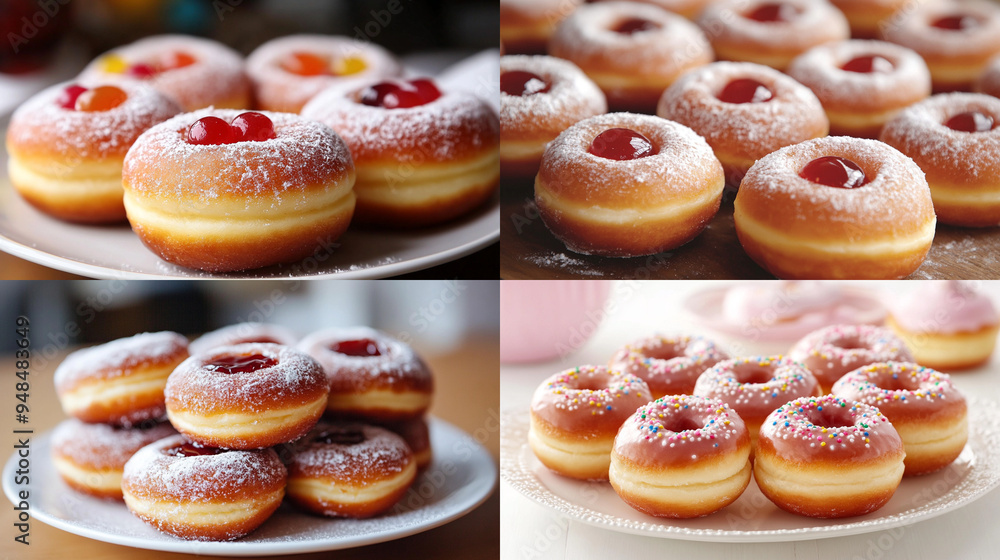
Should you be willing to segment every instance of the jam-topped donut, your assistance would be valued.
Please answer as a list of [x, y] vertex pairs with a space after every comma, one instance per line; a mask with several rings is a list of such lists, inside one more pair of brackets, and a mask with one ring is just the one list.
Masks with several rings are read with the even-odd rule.
[[795, 344], [789, 353], [790, 358], [805, 365], [819, 381], [824, 393], [828, 393], [837, 380], [847, 373], [863, 366], [875, 363], [893, 361], [912, 362], [913, 358], [905, 343], [887, 329], [869, 325], [833, 325], [810, 333]]
[[709, 5], [698, 19], [698, 23], [709, 38], [717, 58], [724, 60], [752, 62], [784, 70], [795, 57], [818, 45], [850, 38], [850, 31], [847, 20], [841, 12], [825, 1], [807, 0], [720, 0]]
[[53, 466], [65, 483], [75, 490], [98, 497], [122, 500], [121, 488], [123, 468], [131, 456], [141, 448], [154, 442], [177, 433], [169, 423], [150, 421], [141, 423], [129, 429], [105, 424], [84, 423], [76, 419], [68, 419], [59, 424], [53, 432], [51, 442]]
[[211, 272], [237, 271], [303, 259], [322, 246], [334, 242], [346, 229], [354, 212], [354, 167], [348, 147], [329, 127], [291, 114], [247, 112], [231, 110], [205, 110], [182, 114], [150, 129], [137, 140], [125, 159], [122, 182], [125, 190], [125, 205], [131, 226], [146, 246], [170, 263]]
[[988, 227], [1000, 224], [1000, 99], [983, 94], [965, 93], [938, 94], [903, 111], [886, 124], [880, 139], [911, 158], [925, 173], [938, 219], [943, 223], [967, 227]]
[[550, 43], [549, 51], [551, 55], [569, 60], [578, 66], [604, 91], [611, 109], [652, 113], [663, 91], [687, 70], [709, 63], [713, 58], [708, 41], [696, 26], [684, 18], [652, 5], [632, 2], [609, 2], [581, 6], [560, 24]]
[[341, 135], [349, 147], [357, 169], [356, 191], [358, 198], [355, 220], [361, 223], [395, 228], [424, 226], [446, 222], [474, 210], [493, 197], [499, 182], [499, 123], [496, 113], [488, 104], [471, 93], [440, 89], [430, 78], [405, 81], [370, 82], [363, 87], [333, 87], [315, 97], [302, 111], [302, 116], [327, 124]]
[[748, 63], [717, 62], [689, 72], [663, 93], [657, 109], [659, 116], [684, 124], [705, 138], [722, 164], [729, 184], [736, 186], [754, 162], [782, 147], [827, 135], [828, 122], [819, 100], [810, 90], [782, 73], [765, 66]]
[[419, 419], [430, 406], [433, 394], [433, 378], [430, 369], [409, 345], [382, 332], [366, 327], [324, 329], [308, 335], [299, 344], [298, 348], [315, 358], [323, 367], [329, 380], [330, 392], [328, 411], [333, 416], [355, 418], [377, 422]]
[[826, 137], [788, 146], [762, 158], [752, 166], [741, 183], [734, 204], [734, 221], [739, 240], [747, 254], [761, 266], [780, 278], [845, 279], [882, 279], [901, 278], [915, 271], [924, 260], [934, 238], [936, 221], [930, 192], [921, 170], [912, 160], [890, 146], [874, 140], [843, 137]]
[[548, 42], [559, 22], [575, 10], [584, 0], [501, 0], [499, 7], [500, 36], [502, 47], [506, 53], [519, 54], [545, 54]]
[[895, 16], [900, 13], [901, 9], [908, 5], [908, 0], [828, 0], [842, 12], [849, 23], [852, 36], [859, 39], [874, 39], [879, 37], [882, 29], [893, 22]]
[[569, 250], [579, 253], [616, 257], [649, 255], [679, 247], [699, 235], [718, 210], [724, 186], [723, 170], [708, 144], [690, 128], [658, 117], [625, 113], [612, 113], [583, 120], [561, 133], [545, 150], [535, 184], [535, 200], [544, 223]]
[[701, 336], [664, 336], [660, 335], [646, 338], [627, 344], [617, 351], [608, 364], [610, 369], [634, 375], [644, 380], [649, 387], [653, 398], [659, 398], [666, 395], [691, 394], [698, 378], [703, 372], [729, 356], [712, 341]]
[[114, 424], [128, 426], [149, 420], [162, 418], [164, 414], [164, 388], [173, 369], [188, 357], [188, 340], [173, 331], [141, 334], [72, 352], [57, 368], [54, 375], [56, 391], [64, 412], [85, 422]]
[[237, 449], [254, 449], [293, 441], [308, 432], [319, 419], [326, 407], [328, 386], [322, 367], [309, 356], [292, 348], [270, 343], [245, 343], [217, 348], [193, 356], [177, 367], [169, 377], [165, 391], [167, 414], [176, 429], [199, 444]]
[[738, 499], [749, 483], [751, 472], [750, 452], [751, 442], [747, 428], [738, 414], [720, 400], [687, 395], [663, 397], [636, 410], [621, 427], [615, 439], [611, 456], [610, 481], [613, 488], [624, 501], [637, 510], [659, 517], [682, 518], [700, 517], [717, 511]]
[[570, 62], [552, 57], [512, 55], [501, 57], [500, 68], [501, 109], [500, 114], [500, 161], [502, 177], [535, 177], [544, 149], [559, 133], [580, 120], [607, 112], [607, 104], [603, 93], [582, 71]]
[[536, 390], [532, 399], [530, 415], [529, 444], [535, 455], [546, 467], [561, 475], [578, 479], [607, 479], [615, 437], [620, 427], [637, 408], [650, 402], [652, 398], [646, 383], [638, 377], [601, 366], [582, 366], [558, 373], [545, 380]]
[[888, 42], [863, 40], [851, 40], [825, 44], [814, 48], [793, 60], [788, 69], [788, 74], [811, 89], [819, 97], [830, 123], [830, 134], [872, 138], [877, 138], [884, 124], [903, 109], [928, 97], [931, 91], [931, 78], [923, 59], [912, 50]]
[[904, 450], [901, 438], [887, 418], [876, 408], [867, 404], [848, 401], [832, 395], [814, 398], [804, 397], [781, 406], [768, 416], [761, 428], [754, 463], [754, 478], [763, 494], [783, 510], [806, 516], [821, 518], [839, 518], [866, 514], [881, 508], [892, 496], [900, 482], [904, 471]]
[[263, 44], [251, 53], [247, 59], [247, 72], [253, 83], [255, 98], [259, 108], [272, 111], [298, 113], [307, 102], [317, 94], [330, 86], [351, 84], [358, 85], [374, 80], [396, 77], [402, 75], [402, 67], [393, 55], [383, 48], [373, 43], [360, 41], [345, 37], [314, 35], [292, 35], [271, 40]]
[[81, 73], [80, 80], [117, 83], [141, 81], [176, 101], [186, 112], [208, 107], [242, 109], [249, 108], [251, 99], [250, 82], [244, 72], [243, 59], [239, 53], [217, 42], [192, 36], [174, 35], [160, 35], [146, 38], [114, 49], [96, 58]]
[[64, 220], [88, 223], [106, 223], [123, 221], [125, 217], [122, 186], [122, 166], [126, 153], [138, 137], [149, 128], [181, 112], [178, 105], [157, 91], [140, 84], [96, 85], [85, 86], [78, 83], [63, 83], [48, 88], [27, 101], [14, 112], [7, 132], [6, 145], [10, 156], [8, 166], [11, 183], [22, 197], [41, 211]]
[[916, 4], [912, 9], [901, 11], [899, 17], [883, 29], [883, 37], [888, 41], [899, 44], [914, 50], [924, 59], [930, 71], [935, 92], [968, 90], [983, 72], [991, 58], [1000, 52], [1000, 8], [993, 2], [971, 0], [963, 2], [924, 2]]
[[249, 450], [233, 450], [202, 446], [192, 442], [180, 434], [157, 441], [139, 450], [125, 465], [122, 480], [122, 490], [126, 504], [132, 514], [161, 531], [189, 540], [233, 540], [248, 534], [265, 522], [280, 505], [285, 492], [287, 472], [273, 449]]
[[287, 466], [289, 473], [287, 492], [289, 499], [298, 506], [313, 513], [330, 517], [367, 518], [388, 510], [406, 493], [416, 476], [417, 466], [410, 449], [401, 437], [383, 428], [359, 423], [321, 423], [296, 445]]
[[774, 409], [796, 398], [819, 396], [823, 394], [818, 381], [804, 365], [781, 355], [746, 357], [722, 361], [706, 371], [698, 379], [694, 391], [695, 395], [718, 400], [728, 404], [744, 421], [750, 433], [753, 448], [756, 448], [760, 427], [764, 420]]
[[282, 325], [254, 322], [247, 322], [224, 327], [204, 334], [190, 343], [189, 348], [191, 354], [199, 354], [219, 347], [251, 342], [280, 344], [286, 346], [295, 346], [298, 341], [298, 336], [290, 329]]
[[833, 394], [845, 400], [864, 403], [877, 407], [892, 423], [902, 440], [906, 455], [904, 476], [920, 475], [944, 468], [958, 457], [965, 445], [968, 437], [966, 398], [952, 385], [949, 375], [912, 363], [889, 362], [864, 366], [845, 375], [833, 386]]

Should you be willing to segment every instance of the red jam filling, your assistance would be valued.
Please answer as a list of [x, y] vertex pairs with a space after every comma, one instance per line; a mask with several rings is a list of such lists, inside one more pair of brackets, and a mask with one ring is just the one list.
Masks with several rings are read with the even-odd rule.
[[773, 97], [773, 92], [763, 84], [755, 80], [747, 78], [739, 78], [728, 83], [719, 94], [718, 98], [724, 102], [737, 104], [765, 102], [770, 101]]
[[622, 21], [612, 28], [612, 31], [621, 34], [630, 35], [647, 31], [660, 29], [661, 27], [658, 23], [648, 20], [640, 18], [629, 18]]
[[87, 91], [87, 88], [76, 84], [71, 84], [64, 89], [55, 102], [62, 107], [69, 110], [75, 110], [76, 102], [79, 96], [83, 93]]
[[648, 138], [636, 131], [624, 128], [611, 128], [599, 134], [592, 142], [588, 152], [596, 156], [613, 160], [633, 160], [657, 154], [658, 150]]
[[323, 430], [311, 440], [316, 443], [347, 445], [355, 445], [361, 443], [366, 439], [364, 435], [360, 430], [350, 429], [331, 428]]
[[329, 347], [331, 351], [350, 356], [357, 357], [365, 357], [382, 356], [381, 350], [375, 341], [368, 339], [359, 339], [357, 340], [351, 340], [336, 342]]
[[841, 66], [841, 70], [858, 73], [889, 73], [893, 71], [894, 67], [891, 61], [883, 57], [876, 55], [867, 55], [854, 58]]
[[974, 28], [980, 25], [979, 20], [973, 16], [961, 14], [956, 14], [939, 18], [931, 23], [932, 26], [941, 29], [952, 31], [963, 31]]
[[137, 63], [127, 68], [126, 73], [127, 74], [133, 77], [141, 79], [146, 79], [155, 76], [158, 72], [156, 68], [149, 64], [143, 63]]
[[973, 133], [974, 132], [985, 132], [993, 129], [995, 120], [991, 117], [977, 111], [956, 114], [943, 123], [949, 128], [958, 131]]
[[749, 19], [764, 23], [783, 22], [791, 21], [799, 14], [799, 10], [794, 6], [782, 3], [763, 3], [744, 15]]
[[248, 112], [237, 115], [230, 124], [218, 117], [210, 116], [201, 118], [190, 126], [186, 135], [186, 141], [191, 144], [200, 145], [215, 145], [226, 144], [244, 141], [265, 141], [276, 137], [272, 121], [265, 115], [255, 112]]
[[362, 104], [390, 109], [415, 107], [429, 103], [439, 98], [442, 94], [430, 79], [416, 79], [408, 81], [384, 81], [368, 87], [361, 92], [359, 100]]
[[800, 177], [819, 184], [832, 187], [851, 189], [865, 185], [868, 181], [862, 169], [855, 163], [845, 158], [837, 156], [823, 156], [808, 163], [799, 173]]
[[188, 442], [183, 444], [162, 450], [162, 454], [169, 456], [187, 457], [194, 456], [202, 456], [222, 454], [228, 450], [207, 446], [202, 446], [192, 442]]
[[220, 356], [205, 364], [205, 368], [209, 370], [226, 374], [249, 373], [277, 365], [278, 361], [272, 358], [258, 354], [243, 356]]
[[540, 93], [544, 93], [550, 91], [550, 85], [542, 77], [530, 72], [517, 70], [502, 73], [501, 78], [501, 90], [508, 95], [521, 96], [528, 96]]

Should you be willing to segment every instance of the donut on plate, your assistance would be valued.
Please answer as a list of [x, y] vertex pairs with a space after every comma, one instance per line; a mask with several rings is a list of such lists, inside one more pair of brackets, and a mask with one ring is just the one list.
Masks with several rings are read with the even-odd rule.
[[176, 429], [198, 444], [233, 449], [255, 449], [293, 441], [307, 433], [317, 422], [326, 408], [328, 385], [321, 366], [309, 356], [292, 348], [270, 343], [246, 343], [220, 347], [193, 356], [178, 366], [170, 376], [165, 389], [167, 414]]
[[313, 254], [319, 247], [332, 243], [347, 229], [354, 211], [354, 167], [348, 147], [332, 130], [321, 124], [289, 114], [209, 109], [177, 116], [146, 131], [126, 154], [122, 181], [125, 192], [125, 206], [131, 226], [146, 246], [169, 263], [211, 272], [239, 271], [298, 260]]
[[751, 449], [750, 437], [741, 417], [719, 400], [686, 395], [664, 397], [640, 407], [624, 422], [615, 439], [610, 468], [610, 482], [617, 494], [634, 509], [659, 517], [688, 518], [708, 515], [734, 502], [748, 486], [751, 473], [750, 453]]
[[913, 358], [905, 343], [897, 337], [888, 329], [869, 325], [833, 325], [810, 333], [795, 344], [789, 353], [791, 359], [804, 365], [818, 380], [824, 393], [829, 393], [832, 387], [843, 375], [860, 367], [874, 363], [894, 361], [912, 362]]
[[877, 510], [887, 503], [900, 483], [904, 470], [903, 460], [906, 454], [899, 434], [879, 409], [864, 403], [850, 402], [832, 394], [816, 398], [804, 397], [781, 406], [769, 415], [761, 428], [754, 464], [754, 478], [764, 495], [782, 509], [801, 515], [820, 518], [838, 518], [862, 515]]
[[911, 158], [924, 171], [938, 218], [942, 223], [967, 227], [988, 227], [1000, 225], [1000, 103], [1000, 99], [983, 94], [954, 93], [936, 95], [903, 111], [885, 125], [880, 139]]
[[168, 377], [177, 365], [188, 357], [188, 340], [181, 335], [173, 332], [144, 333], [72, 352], [57, 368], [54, 375], [56, 391], [64, 412], [85, 422], [114, 424], [126, 427], [149, 420], [162, 418], [165, 412], [164, 390]]
[[12, 185], [25, 200], [46, 214], [68, 221], [87, 223], [111, 223], [125, 220], [122, 185], [122, 166], [126, 153], [138, 137], [149, 128], [180, 112], [180, 106], [155, 90], [135, 83], [112, 85], [61, 83], [47, 89], [29, 99], [14, 112], [7, 131], [8, 171]]
[[546, 148], [535, 183], [535, 200], [542, 220], [555, 236], [572, 252], [613, 257], [628, 257], [654, 254], [681, 246], [701, 233], [719, 209], [724, 185], [723, 169], [705, 140], [683, 125], [653, 116], [624, 113], [612, 113], [583, 120], [564, 131]]
[[530, 415], [529, 444], [536, 457], [550, 470], [564, 476], [578, 479], [607, 480], [615, 437], [623, 423], [641, 406], [650, 402], [651, 398], [647, 384], [638, 377], [601, 366], [581, 366], [551, 376], [538, 387], [532, 399]]
[[712, 50], [706, 38], [696, 26], [684, 18], [653, 5], [630, 2], [606, 2], [581, 6], [560, 24], [550, 42], [549, 54], [572, 61], [602, 89], [612, 110], [652, 113], [660, 96], [684, 71], [712, 62]]
[[535, 177], [543, 153], [548, 143], [569, 126], [585, 118], [606, 113], [607, 104], [603, 93], [586, 75], [570, 62], [552, 57], [511, 55], [501, 57], [500, 68], [501, 109], [500, 114], [500, 161], [502, 177]]
[[669, 395], [692, 394], [699, 375], [719, 362], [730, 357], [712, 341], [704, 337], [683, 335], [681, 336], [655, 336], [646, 338], [627, 344], [617, 351], [608, 364], [609, 369], [634, 375], [645, 380], [654, 399]]
[[424, 469], [432, 462], [433, 454], [428, 424], [425, 417], [415, 419], [379, 422], [375, 424], [400, 436], [411, 450], [418, 469]]
[[925, 259], [934, 237], [936, 221], [930, 192], [921, 170], [912, 160], [886, 144], [874, 140], [828, 136], [779, 149], [755, 163], [741, 182], [734, 204], [734, 222], [740, 243], [753, 260], [779, 278], [804, 279], [887, 279], [904, 277], [915, 271]]
[[841, 11], [849, 22], [852, 36], [861, 39], [871, 39], [878, 38], [882, 29], [887, 26], [891, 25], [908, 4], [908, 0], [828, 0]]
[[249, 450], [233, 450], [202, 446], [191, 442], [182, 435], [175, 435], [155, 442], [139, 450], [125, 465], [122, 480], [122, 490], [125, 502], [132, 514], [161, 531], [189, 540], [234, 540], [251, 532], [267, 520], [280, 505], [285, 493], [287, 472], [273, 449]]
[[307, 102], [317, 94], [330, 86], [350, 84], [359, 85], [368, 81], [402, 76], [403, 68], [391, 53], [374, 43], [336, 36], [310, 35], [290, 35], [266, 42], [253, 51], [247, 59], [247, 72], [253, 84], [255, 98], [260, 109], [271, 111], [298, 113]]
[[315, 514], [333, 517], [365, 518], [380, 514], [392, 507], [407, 491], [416, 477], [417, 466], [410, 449], [401, 437], [387, 430], [375, 426], [358, 423], [321, 423], [297, 446], [287, 465], [289, 473], [287, 492], [289, 499], [298, 506]]
[[754, 162], [782, 147], [827, 135], [828, 121], [819, 100], [810, 90], [787, 76], [768, 67], [749, 63], [719, 62], [701, 67], [686, 74], [662, 94], [657, 110], [659, 116], [684, 124], [705, 138], [722, 164], [729, 184], [736, 186]]
[[295, 346], [298, 341], [298, 336], [290, 329], [282, 325], [254, 322], [248, 322], [228, 326], [206, 333], [191, 342], [189, 348], [191, 354], [199, 354], [221, 346], [226, 346], [250, 342], [271, 343], [287, 346]]
[[944, 468], [958, 457], [966, 443], [968, 435], [966, 399], [952, 384], [949, 375], [912, 363], [888, 362], [864, 366], [843, 376], [833, 387], [833, 394], [845, 400], [864, 403], [877, 407], [891, 422], [902, 440], [906, 455], [904, 476], [925, 474]]
[[79, 80], [117, 83], [141, 81], [176, 101], [184, 111], [192, 111], [206, 107], [242, 109], [249, 108], [251, 99], [250, 83], [245, 73], [242, 56], [234, 50], [214, 41], [186, 35], [161, 35], [149, 37], [111, 50], [92, 61], [80, 75]]
[[501, 0], [499, 6], [499, 19], [501, 44], [505, 52], [513, 54], [545, 54], [549, 40], [559, 22], [575, 10], [585, 0]]
[[68, 419], [59, 424], [53, 432], [51, 442], [52, 459], [53, 465], [64, 482], [74, 490], [102, 498], [122, 500], [121, 486], [123, 469], [130, 457], [141, 448], [154, 442], [177, 433], [169, 423], [150, 421], [141, 423], [131, 428], [125, 428], [104, 424], [85, 423], [75, 419]]
[[793, 60], [788, 69], [788, 74], [811, 89], [819, 97], [830, 123], [830, 134], [872, 138], [878, 138], [883, 125], [903, 109], [928, 97], [931, 91], [930, 75], [922, 58], [912, 50], [890, 43], [866, 40], [851, 40], [824, 44], [810, 50]]

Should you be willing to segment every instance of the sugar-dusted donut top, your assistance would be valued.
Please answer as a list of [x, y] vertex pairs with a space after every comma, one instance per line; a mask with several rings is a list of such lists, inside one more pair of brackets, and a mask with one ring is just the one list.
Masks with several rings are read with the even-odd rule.
[[80, 383], [127, 376], [142, 368], [162, 366], [172, 362], [179, 362], [188, 356], [188, 340], [176, 332], [165, 331], [153, 333], [143, 333], [72, 352], [56, 369], [54, 379], [57, 390], [62, 391], [70, 390]]
[[101, 469], [121, 469], [133, 454], [141, 448], [163, 438], [177, 434], [176, 430], [167, 422], [148, 422], [136, 427], [126, 428], [116, 427], [106, 424], [85, 423], [72, 418], [61, 422], [53, 432], [52, 439], [53, 453], [65, 457], [84, 468]]
[[[300, 341], [298, 348], [316, 359], [323, 367], [330, 381], [332, 393], [367, 391], [374, 387], [394, 391], [416, 391], [425, 392], [433, 390], [433, 378], [431, 370], [409, 345], [378, 330], [361, 326], [342, 328], [338, 327], [321, 330], [308, 335]], [[371, 340], [378, 347], [379, 355], [369, 356], [354, 356], [338, 352], [332, 349], [336, 343], [356, 340]]]
[[747, 49], [755, 49], [769, 54], [773, 51], [801, 51], [823, 42], [848, 38], [850, 34], [849, 25], [843, 13], [827, 2], [814, 0], [782, 0], [782, 4], [794, 6], [799, 13], [787, 21], [761, 22], [743, 16], [763, 4], [773, 3], [773, 0], [718, 0], [707, 6], [698, 19], [698, 24], [712, 40], [737, 45], [745, 45]]
[[758, 423], [779, 406], [797, 398], [816, 396], [820, 393], [818, 381], [805, 366], [784, 356], [767, 356], [745, 357], [720, 362], [700, 375], [694, 390], [695, 395], [717, 399], [728, 404], [748, 422]]
[[[995, 3], [982, 0], [970, 0], [961, 2], [916, 2], [911, 9], [903, 10], [884, 27], [883, 34], [886, 40], [908, 47], [920, 53], [930, 63], [946, 63], [953, 58], [970, 57], [974, 59], [988, 57], [1000, 51], [1000, 8]], [[976, 26], [958, 31], [937, 28], [931, 24], [938, 19], [958, 14], [976, 17], [980, 23]]]
[[262, 323], [239, 323], [221, 328], [204, 334], [190, 343], [190, 353], [196, 354], [210, 350], [216, 347], [251, 342], [266, 342], [280, 344], [293, 347], [299, 339], [292, 330], [282, 325]]
[[[340, 482], [356, 486], [371, 484], [399, 474], [412, 462], [412, 452], [402, 437], [388, 430], [375, 426], [352, 422], [334, 423], [321, 422], [296, 445], [288, 466], [290, 477], [313, 477], [333, 479], [334, 484]], [[321, 440], [323, 435], [332, 433], [334, 441], [342, 439], [341, 443], [327, 443]]]
[[624, 420], [630, 416], [638, 407], [649, 402], [652, 398], [645, 382], [636, 376], [609, 369], [603, 366], [591, 366], [587, 365], [566, 370], [549, 377], [535, 391], [531, 405], [531, 411], [534, 417], [558, 431], [568, 433], [585, 439], [614, 433]]
[[500, 92], [500, 122], [502, 139], [549, 138], [581, 119], [606, 112], [607, 106], [604, 94], [579, 68], [569, 61], [547, 56], [508, 55], [501, 58], [500, 65], [501, 74], [512, 71], [525, 71], [533, 73], [543, 79], [549, 86], [548, 91], [525, 96], [511, 95]]
[[833, 386], [832, 393], [849, 401], [857, 401], [876, 406], [892, 421], [903, 420], [934, 421], [940, 418], [951, 418], [966, 411], [966, 400], [954, 386], [949, 375], [913, 363], [887, 362], [864, 366], [845, 375]]

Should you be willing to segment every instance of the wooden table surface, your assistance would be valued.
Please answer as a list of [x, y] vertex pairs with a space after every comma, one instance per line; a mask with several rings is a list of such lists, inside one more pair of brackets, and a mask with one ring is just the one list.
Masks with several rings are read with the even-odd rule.
[[[754, 263], [745, 253], [736, 236], [733, 220], [733, 194], [727, 191], [720, 210], [703, 233], [689, 243], [673, 251], [645, 257], [623, 259], [596, 257], [573, 253], [554, 237], [539, 217], [533, 201], [533, 189], [530, 183], [504, 183], [501, 192], [501, 243], [500, 274], [502, 279], [572, 279], [576, 278], [643, 279], [768, 279], [774, 277]], [[1000, 228], [961, 228], [939, 225], [931, 251], [922, 266], [908, 278], [914, 279], [1000, 279]]]
[[[499, 389], [496, 373], [499, 369], [499, 343], [496, 334], [470, 336], [458, 351], [442, 354], [421, 353], [435, 373], [436, 393], [430, 413], [455, 425], [482, 440], [495, 459], [499, 458], [498, 417]], [[495, 490], [487, 501], [469, 514], [443, 526], [415, 535], [394, 541], [336, 552], [336, 557], [346, 559], [379, 558], [442, 558], [496, 559], [499, 554], [499, 497]], [[55, 529], [33, 518], [30, 523], [30, 546], [14, 543], [14, 510], [7, 505], [0, 509], [0, 558], [7, 560], [27, 558], [61, 560], [76, 558], [91, 560], [135, 559], [154, 560], [179, 559], [191, 555], [142, 550], [96, 541]], [[46, 370], [33, 370], [30, 375], [31, 428], [38, 434], [48, 431], [65, 418], [55, 394], [51, 375], [59, 359], [54, 359]], [[24, 425], [14, 423], [13, 375], [4, 376], [3, 400], [5, 408], [0, 415], [4, 463], [16, 442], [11, 430]], [[281, 557], [305, 560], [331, 557], [334, 553], [327, 552]], [[0, 356], [5, 371], [10, 371], [13, 358], [9, 356]], [[31, 461], [46, 461], [49, 457], [33, 456]]]

